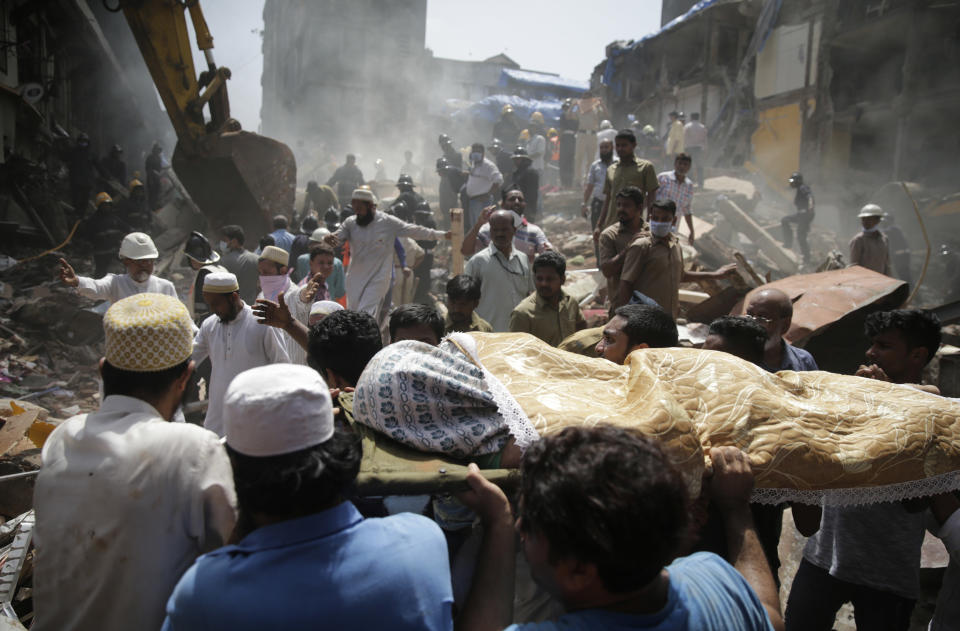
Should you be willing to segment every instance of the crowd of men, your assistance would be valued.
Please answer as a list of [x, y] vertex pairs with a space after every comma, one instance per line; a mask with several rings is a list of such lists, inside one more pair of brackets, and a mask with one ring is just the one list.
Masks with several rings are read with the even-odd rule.
[[[433, 246], [452, 234], [437, 229], [410, 178], [401, 176], [395, 202], [382, 205], [351, 159], [323, 187], [311, 182], [299, 222], [279, 215], [253, 251], [240, 226], [218, 227], [216, 244], [193, 232], [183, 250], [195, 276], [183, 302], [172, 283], [154, 274], [159, 252], [148, 233], [114, 231], [125, 274], [105, 273], [118, 251], [96, 251], [97, 279], [80, 276], [61, 258], [60, 279], [86, 296], [111, 301], [104, 320], [103, 399], [99, 411], [71, 418], [50, 434], [35, 493], [37, 558], [34, 580], [35, 629], [238, 629], [328, 626], [342, 628], [469, 629], [830, 629], [839, 605], [850, 600], [862, 629], [906, 629], [919, 592], [919, 549], [927, 527], [960, 555], [960, 501], [952, 492], [912, 502], [849, 507], [791, 506], [799, 531], [810, 537], [785, 610], [781, 612], [777, 574], [782, 507], [750, 505], [753, 479], [747, 454], [732, 446], [715, 447], [703, 497], [690, 497], [681, 476], [655, 441], [628, 430], [605, 426], [566, 429], [521, 450], [510, 444], [483, 466], [519, 468], [519, 491], [510, 498], [471, 463], [466, 485], [453, 499], [440, 494], [413, 513], [397, 510], [397, 502], [358, 495], [354, 486], [363, 456], [360, 437], [351, 424], [351, 392], [384, 344], [438, 345], [453, 332], [529, 333], [552, 346], [622, 365], [642, 349], [677, 347], [680, 283], [733, 274], [732, 264], [713, 271], [688, 271], [676, 231], [683, 220], [694, 243], [691, 170], [702, 155], [683, 143], [684, 127], [677, 113], [664, 147], [674, 170], [657, 173], [652, 162], [638, 156], [638, 138], [631, 128], [598, 136], [598, 154], [586, 174], [583, 212], [591, 221], [609, 314], [606, 323], [589, 329], [578, 302], [564, 290], [568, 263], [533, 220], [544, 152], [534, 131], [509, 157], [515, 170], [504, 176], [498, 146], [472, 145], [466, 170], [449, 137], [441, 136], [441, 205], [462, 202], [468, 227], [461, 248], [466, 268], [448, 280], [443, 305], [428, 297]], [[794, 309], [790, 297], [774, 288], [752, 293], [744, 314], [711, 322], [704, 349], [732, 354], [768, 370], [817, 370], [815, 358], [785, 341]], [[916, 386], [940, 345], [940, 321], [926, 311], [902, 310], [871, 314], [865, 332], [871, 346], [857, 376]], [[937, 606], [934, 629], [957, 628], [960, 581], [952, 564]], [[194, 397], [202, 377], [208, 402], [202, 428], [182, 421], [182, 403]], [[861, 211], [865, 232], [850, 246], [872, 261], [873, 208]], [[812, 192], [798, 187], [798, 214], [814, 212]], [[349, 197], [349, 213], [326, 212]], [[426, 389], [407, 393], [411, 400], [436, 395]]]

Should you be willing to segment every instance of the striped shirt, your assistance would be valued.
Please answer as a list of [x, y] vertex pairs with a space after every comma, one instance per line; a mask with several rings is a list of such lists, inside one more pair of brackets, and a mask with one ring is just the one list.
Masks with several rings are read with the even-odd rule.
[[[524, 253], [531, 260], [544, 251], [554, 249], [541, 228], [523, 219], [515, 234], [513, 246], [517, 250]], [[489, 224], [483, 224], [477, 236], [478, 245], [483, 249], [490, 244], [490, 229]]]
[[677, 206], [677, 216], [684, 216], [692, 214], [691, 209], [693, 197], [693, 181], [686, 175], [682, 183], [677, 180], [675, 171], [668, 171], [659, 174], [658, 177], [659, 186], [656, 197], [657, 201], [664, 200], [671, 200], [675, 202]]

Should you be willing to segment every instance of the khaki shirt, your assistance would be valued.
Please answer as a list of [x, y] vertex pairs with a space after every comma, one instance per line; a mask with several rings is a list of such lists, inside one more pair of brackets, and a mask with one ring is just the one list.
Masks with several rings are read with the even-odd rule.
[[885, 275], [891, 275], [889, 246], [888, 237], [878, 230], [872, 233], [860, 232], [853, 237], [849, 243], [850, 251], [850, 264], [864, 267]]
[[682, 251], [673, 234], [661, 239], [648, 234], [641, 234], [634, 239], [628, 248], [621, 276], [621, 282], [629, 282], [635, 291], [639, 291], [655, 301], [676, 320], [679, 313], [679, 287], [684, 268]]
[[626, 162], [618, 161], [608, 167], [606, 180], [604, 186], [604, 195], [606, 210], [606, 217], [603, 228], [611, 225], [618, 220], [616, 210], [616, 195], [624, 188], [628, 186], [635, 186], [643, 190], [645, 197], [653, 195], [659, 186], [656, 170], [651, 162], [636, 157], [634, 162]]
[[[630, 244], [639, 233], [648, 231], [644, 226], [637, 232], [624, 229], [618, 220], [616, 224], [609, 226], [602, 231], [598, 242], [599, 254], [598, 265], [602, 265], [626, 250]], [[621, 306], [618, 302], [618, 296], [620, 280], [620, 274], [606, 278], [608, 299], [611, 309]]]
[[554, 347], [582, 326], [586, 326], [586, 322], [575, 299], [563, 292], [557, 308], [549, 305], [535, 292], [520, 302], [513, 311], [510, 318], [510, 331], [529, 333]]
[[477, 315], [476, 312], [471, 312], [471, 321], [466, 328], [457, 329], [455, 326], [448, 313], [445, 319], [445, 332], [448, 334], [452, 332], [485, 332], [483, 333], [493, 332], [492, 326], [488, 322]]
[[601, 357], [596, 352], [596, 347], [603, 336], [603, 326], [580, 330], [574, 333], [563, 340], [558, 347], [558, 349], [585, 356], [596, 358]]

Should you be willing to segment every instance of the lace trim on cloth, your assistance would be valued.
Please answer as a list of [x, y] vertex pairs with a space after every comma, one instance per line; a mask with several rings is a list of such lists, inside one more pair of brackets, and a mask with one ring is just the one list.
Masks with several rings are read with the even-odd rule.
[[518, 403], [498, 378], [485, 368], [480, 361], [475, 341], [472, 337], [465, 333], [458, 333], [454, 332], [443, 339], [450, 342], [465, 354], [483, 371], [485, 380], [500, 414], [503, 418], [518, 447], [524, 452], [533, 443], [540, 439], [540, 435]]
[[804, 490], [784, 488], [754, 488], [750, 502], [773, 505], [789, 502], [826, 506], [851, 506], [905, 500], [960, 490], [960, 472], [951, 472], [923, 479], [874, 487], [846, 488], [818, 490]]

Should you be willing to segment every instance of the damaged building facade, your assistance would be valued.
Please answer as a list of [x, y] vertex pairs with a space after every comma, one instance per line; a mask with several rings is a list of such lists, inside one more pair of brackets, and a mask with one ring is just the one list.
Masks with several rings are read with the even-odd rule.
[[[921, 195], [921, 208], [957, 191], [949, 158], [960, 146], [960, 132], [953, 121], [960, 93], [960, 3], [917, 0], [701, 0], [666, 24], [658, 32], [633, 42], [614, 42], [592, 76], [592, 86], [604, 94], [620, 121], [634, 113], [640, 125], [649, 123], [662, 133], [670, 110], [699, 111], [711, 134], [708, 162], [720, 166], [747, 166], [760, 174], [773, 189], [786, 193], [786, 178], [798, 169], [822, 189], [830, 189], [838, 208], [852, 208], [871, 200], [887, 182], [904, 180], [914, 183]], [[664, 2], [664, 8], [677, 12], [677, 2]]]
[[0, 128], [2, 132], [2, 181], [0, 185], [0, 218], [6, 235], [39, 239], [52, 245], [65, 238], [69, 228], [60, 200], [70, 198], [64, 193], [63, 156], [81, 131], [90, 137], [91, 154], [99, 159], [116, 143], [123, 147], [129, 173], [143, 168], [143, 159], [154, 140], [168, 141], [167, 148], [172, 149], [169, 123], [157, 100], [153, 84], [122, 14], [108, 11], [99, 0], [36, 2], [8, 0], [0, 3]]

